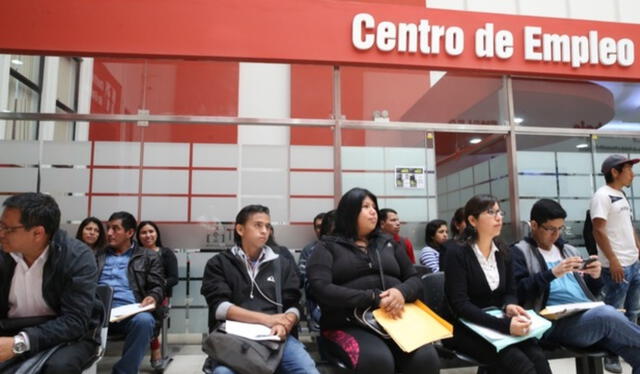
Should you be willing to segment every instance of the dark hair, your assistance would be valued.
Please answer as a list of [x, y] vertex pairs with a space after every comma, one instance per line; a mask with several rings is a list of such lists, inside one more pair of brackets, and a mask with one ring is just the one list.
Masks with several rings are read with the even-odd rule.
[[461, 207], [457, 209], [456, 210], [450, 222], [450, 229], [452, 233], [452, 237], [458, 238], [462, 233], [459, 230], [457, 226], [466, 221], [465, 213], [464, 208], [465, 207]]
[[322, 212], [320, 213], [319, 213], [314, 217], [313, 222], [314, 224], [316, 220], [319, 220], [317, 219], [323, 220], [326, 213]]
[[269, 208], [265, 206], [256, 204], [254, 205], [250, 205], [246, 206], [240, 210], [236, 217], [234, 227], [234, 241], [239, 247], [242, 243], [242, 238], [235, 229], [235, 225], [244, 225], [253, 214], [260, 213], [264, 213], [270, 215]]
[[132, 214], [128, 212], [122, 211], [121, 211], [113, 213], [109, 218], [108, 221], [121, 220], [122, 225], [123, 227], [126, 231], [131, 230], [136, 230], [136, 220]]
[[438, 218], [427, 223], [425, 227], [425, 243], [432, 248], [436, 249], [442, 246], [436, 243], [434, 239], [435, 234], [442, 225], [447, 226], [447, 222]]
[[106, 233], [104, 227], [102, 223], [98, 218], [92, 216], [84, 219], [80, 224], [77, 231], [76, 235], [76, 239], [84, 242], [83, 237], [83, 231], [86, 226], [90, 223], [94, 223], [98, 228], [99, 233], [96, 242], [90, 247], [93, 249], [99, 249], [103, 248], [106, 244]]
[[465, 205], [464, 212], [466, 227], [462, 235], [462, 240], [466, 241], [468, 244], [472, 244], [476, 242], [478, 238], [477, 230], [469, 223], [468, 217], [472, 216], [477, 219], [480, 214], [493, 207], [499, 201], [494, 196], [483, 194], [473, 196]]
[[[336, 210], [336, 219], [334, 232], [337, 236], [341, 236], [348, 239], [357, 239], [358, 229], [358, 217], [362, 208], [362, 203], [367, 196], [374, 202], [376, 213], [379, 215], [377, 199], [375, 195], [366, 189], [355, 187], [344, 194], [341, 199]], [[379, 229], [376, 227], [369, 236]]]
[[389, 213], [393, 213], [397, 215], [397, 211], [396, 211], [393, 209], [388, 208], [384, 208], [379, 210], [379, 216], [378, 214], [379, 219], [379, 223], [382, 223], [386, 221], [388, 217]]
[[320, 237], [324, 236], [325, 235], [329, 235], [333, 233], [335, 228], [336, 214], [336, 210], [331, 210], [324, 215], [321, 226], [320, 231]]
[[275, 231], [272, 225], [269, 228], [269, 235], [265, 244], [268, 246], [273, 249], [273, 248], [280, 247], [275, 238]]
[[537, 222], [539, 224], [543, 224], [547, 221], [560, 218], [564, 219], [568, 216], [566, 212], [559, 203], [553, 200], [549, 199], [539, 199], [533, 206], [531, 210], [530, 216], [530, 220]]
[[632, 162], [627, 162], [615, 166], [611, 168], [608, 172], [604, 174], [605, 180], [607, 184], [613, 183], [614, 179], [612, 172], [613, 168], [619, 172], [617, 173], [621, 173], [624, 168], [624, 166], [631, 163]]
[[50, 239], [59, 228], [60, 224], [61, 214], [59, 207], [55, 200], [51, 196], [40, 193], [31, 193], [23, 193], [14, 195], [5, 200], [3, 204], [4, 208], [18, 209], [20, 212], [20, 222], [26, 230], [30, 229], [36, 226], [42, 226]]
[[142, 221], [138, 224], [136, 232], [136, 238], [139, 244], [140, 242], [141, 244], [140, 235], [140, 231], [145, 225], [149, 225], [153, 227], [155, 229], [157, 236], [155, 243], [156, 247], [163, 247], [160, 230], [159, 229], [157, 225], [152, 221]]

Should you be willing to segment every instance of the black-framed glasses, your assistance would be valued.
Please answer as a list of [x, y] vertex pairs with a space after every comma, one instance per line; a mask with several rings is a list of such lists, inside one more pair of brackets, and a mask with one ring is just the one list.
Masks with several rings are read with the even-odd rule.
[[21, 228], [22, 228], [26, 227], [23, 225], [11, 226], [7, 226], [6, 224], [2, 223], [0, 223], [0, 232], [4, 232], [8, 234], [10, 234], [16, 231]]
[[541, 225], [539, 226], [547, 232], [554, 234], [560, 233], [560, 234], [564, 232], [566, 228], [566, 226], [556, 227], [546, 227], [545, 225]]
[[495, 218], [500, 217], [504, 217], [504, 211], [503, 211], [499, 209], [488, 209], [484, 211], [489, 215], [494, 217]]

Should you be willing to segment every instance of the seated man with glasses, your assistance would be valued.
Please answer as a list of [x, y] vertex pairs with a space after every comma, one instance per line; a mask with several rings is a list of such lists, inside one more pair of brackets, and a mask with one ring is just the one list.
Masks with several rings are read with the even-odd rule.
[[[564, 242], [560, 237], [565, 228], [566, 211], [556, 201], [542, 198], [533, 205], [530, 217], [531, 235], [512, 246], [513, 263], [519, 301], [526, 309], [532, 308], [538, 312], [547, 306], [583, 302], [595, 301], [601, 289], [601, 264], [597, 260], [583, 266], [583, 259], [576, 248]], [[543, 335], [543, 340], [568, 346], [581, 348], [593, 346], [613, 352], [624, 358], [633, 368], [633, 373], [640, 373], [640, 326], [632, 323], [620, 312], [608, 305], [603, 305], [553, 321], [553, 326]]]
[[61, 213], [53, 197], [38, 193], [25, 193], [10, 197], [3, 203], [4, 209], [0, 218], [0, 243], [2, 247], [0, 254], [0, 319], [3, 323], [0, 333], [0, 373], [24, 372], [29, 361], [25, 360], [58, 346], [60, 347], [45, 361], [41, 373], [80, 373], [83, 367], [95, 354], [98, 344], [94, 337], [94, 329], [98, 326], [102, 310], [101, 304], [95, 296], [97, 269], [93, 252], [83, 243], [59, 229]]

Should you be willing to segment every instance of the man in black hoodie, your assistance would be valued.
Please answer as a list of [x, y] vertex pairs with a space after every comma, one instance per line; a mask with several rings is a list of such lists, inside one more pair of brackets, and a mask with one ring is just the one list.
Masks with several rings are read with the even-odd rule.
[[[213, 257], [208, 261], [204, 272], [201, 293], [206, 299], [209, 309], [209, 331], [215, 329], [219, 323], [226, 321], [236, 321], [263, 325], [269, 327], [272, 335], [277, 335], [284, 344], [283, 355], [277, 371], [284, 374], [301, 372], [311, 374], [318, 373], [315, 364], [300, 342], [290, 334], [298, 322], [300, 314], [298, 302], [301, 295], [299, 279], [297, 275], [295, 263], [287, 257], [279, 253], [280, 248], [271, 248], [265, 244], [269, 236], [270, 219], [268, 207], [260, 205], [250, 205], [243, 208], [236, 217], [234, 236], [235, 246]], [[213, 370], [213, 374], [234, 373], [230, 368], [213, 361], [206, 369]], [[280, 281], [281, 295], [276, 295], [276, 282]]]
[[39, 317], [40, 322], [20, 329], [16, 332], [0, 331], [4, 337], [0, 337], [0, 373], [11, 373], [19, 368], [23, 360], [52, 347], [63, 344], [46, 362], [42, 372], [49, 373], [80, 373], [83, 367], [96, 352], [97, 344], [93, 337], [100, 318], [101, 306], [95, 295], [97, 272], [94, 256], [87, 246], [59, 229], [60, 211], [53, 197], [38, 193], [25, 193], [10, 197], [3, 204], [4, 208], [0, 221], [0, 242], [3, 250], [0, 254], [0, 319], [10, 319], [14, 321], [24, 317]]
[[[519, 302], [526, 308], [532, 308], [539, 311], [547, 306], [594, 301], [602, 286], [600, 278], [601, 264], [597, 260], [585, 265], [576, 248], [562, 241], [560, 236], [565, 227], [566, 212], [556, 201], [541, 198], [531, 209], [531, 235], [512, 246], [514, 272], [518, 287]], [[633, 368], [633, 374], [640, 374], [640, 326], [632, 323], [620, 312], [608, 305], [603, 305], [553, 321], [552, 328], [545, 333], [543, 340], [575, 347], [585, 347], [594, 346], [614, 352], [624, 358]]]

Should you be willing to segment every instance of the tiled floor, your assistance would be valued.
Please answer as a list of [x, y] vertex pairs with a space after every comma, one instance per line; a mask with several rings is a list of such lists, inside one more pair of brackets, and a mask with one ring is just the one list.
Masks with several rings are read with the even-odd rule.
[[[169, 346], [174, 359], [165, 372], [167, 374], [193, 374], [202, 373], [201, 369], [206, 355], [202, 352], [199, 345], [184, 345], [180, 346]], [[575, 365], [572, 359], [551, 360], [551, 366], [553, 373], [562, 374], [570, 374], [575, 373]], [[103, 374], [108, 374], [112, 365], [117, 361], [118, 357], [110, 350], [108, 356], [104, 357], [98, 366], [98, 373]], [[464, 369], [451, 369], [440, 371], [444, 374], [476, 374], [476, 368], [466, 368]], [[148, 356], [143, 360], [143, 364], [140, 373], [154, 373], [149, 364], [149, 358]], [[623, 374], [631, 374], [631, 369], [629, 365], [623, 362]]]

